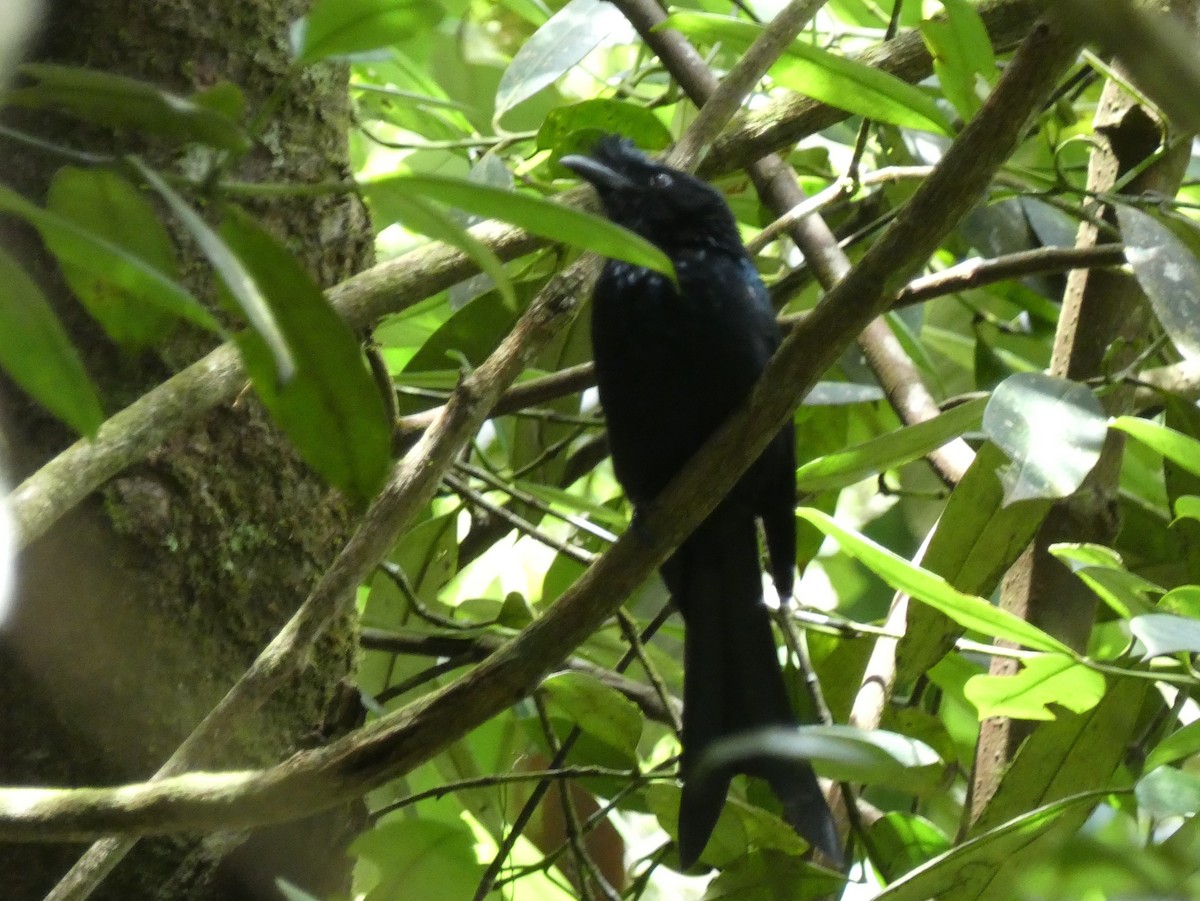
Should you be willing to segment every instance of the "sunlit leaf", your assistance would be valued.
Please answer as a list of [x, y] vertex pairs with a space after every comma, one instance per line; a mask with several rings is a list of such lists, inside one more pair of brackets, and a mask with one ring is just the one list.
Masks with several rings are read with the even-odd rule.
[[994, 606], [980, 598], [959, 592], [940, 577], [917, 566], [861, 535], [844, 528], [825, 512], [811, 508], [801, 508], [797, 514], [837, 541], [842, 550], [859, 560], [894, 588], [905, 591], [915, 599], [934, 607], [962, 626], [992, 637], [1008, 639], [1035, 650], [1050, 651], [1070, 655], [1071, 649], [1036, 627], [1007, 611]]
[[951, 845], [945, 834], [927, 819], [912, 814], [893, 811], [886, 814], [870, 825], [869, 832], [873, 862], [880, 867], [885, 877], [891, 881], [950, 849]]
[[1021, 671], [1009, 676], [983, 675], [972, 677], [965, 686], [965, 695], [978, 710], [980, 720], [997, 716], [1030, 720], [1052, 720], [1055, 716], [1049, 705], [1057, 705], [1076, 712], [1083, 712], [1094, 706], [1104, 694], [1106, 687], [1104, 676], [1063, 655], [1046, 656], [1021, 660]]
[[1059, 498], [1073, 493], [1096, 464], [1107, 432], [1107, 416], [1091, 391], [1080, 384], [1035, 372], [1012, 375], [994, 390], [983, 417], [984, 430], [1013, 462], [999, 473], [1005, 486], [1005, 504], [1032, 498]]
[[354, 838], [351, 851], [371, 861], [379, 873], [379, 881], [366, 895], [365, 901], [392, 901], [399, 898], [417, 898], [444, 901], [471, 897], [485, 871], [476, 854], [474, 834], [464, 822], [409, 818], [389, 820]]
[[1158, 767], [1200, 754], [1200, 719], [1178, 729], [1160, 741], [1153, 748], [1147, 756], [1144, 768], [1148, 772]]
[[963, 0], [941, 0], [947, 16], [943, 19], [925, 19], [919, 27], [933, 57], [935, 70], [944, 93], [964, 120], [974, 115], [982, 104], [982, 93], [996, 76], [995, 58], [987, 31], [975, 6]]
[[[169, 279], [179, 278], [171, 240], [153, 208], [138, 189], [116, 173], [107, 170], [64, 167], [52, 179], [46, 201], [48, 210], [74, 223], [81, 229], [100, 235]], [[107, 278], [103, 267], [82, 267], [71, 263], [69, 250], [61, 255], [63, 274], [71, 288], [90, 313], [118, 343], [138, 348], [149, 345], [165, 336], [176, 320], [171, 311]], [[62, 242], [54, 233], [47, 233], [47, 246], [57, 254]]]
[[545, 679], [540, 687], [546, 694], [547, 708], [560, 714], [594, 737], [634, 758], [642, 730], [642, 716], [635, 704], [594, 677], [580, 672], [559, 672]]
[[1159, 321], [1182, 355], [1191, 359], [1200, 357], [1200, 265], [1191, 249], [1155, 218], [1132, 207], [1117, 204], [1116, 209], [1128, 260]]
[[301, 63], [310, 63], [333, 57], [345, 57], [385, 47], [409, 38], [436, 25], [444, 14], [441, 5], [433, 0], [317, 0], [307, 15], [294, 24], [291, 36], [293, 53]]
[[1119, 615], [1124, 618], [1152, 612], [1155, 607], [1147, 597], [1162, 594], [1163, 589], [1154, 583], [1126, 569], [1120, 555], [1109, 548], [1092, 544], [1054, 544], [1049, 549], [1050, 553], [1065, 564]]
[[904, 427], [851, 448], [810, 461], [797, 469], [797, 484], [799, 492], [810, 492], [849, 485], [882, 471], [914, 460], [940, 447], [978, 425], [987, 404], [987, 398], [979, 398], [959, 405], [934, 418], [912, 426]]
[[506, 112], [559, 78], [606, 40], [615, 42], [627, 39], [631, 32], [628, 22], [618, 9], [604, 0], [571, 0], [556, 13], [528, 40], [520, 47], [502, 76], [495, 97], [495, 114], [498, 119]]
[[64, 109], [81, 118], [104, 126], [130, 128], [171, 138], [183, 142], [197, 142], [240, 154], [250, 148], [249, 137], [236, 122], [210, 107], [135, 79], [87, 68], [39, 63], [22, 65], [21, 72], [36, 81], [35, 85], [10, 91], [3, 98], [8, 103], [26, 107]]
[[1123, 431], [1194, 475], [1200, 475], [1200, 442], [1179, 432], [1156, 423], [1130, 416], [1121, 416], [1111, 421], [1110, 426]]
[[[952, 132], [932, 96], [890, 74], [817, 47], [802, 38], [792, 42], [769, 72], [780, 85], [800, 92], [829, 105], [881, 122], [945, 134]], [[694, 39], [721, 43], [738, 51], [747, 49], [760, 34], [764, 26], [743, 20], [699, 12], [675, 11], [660, 28], [673, 28]]]
[[10, 377], [44, 407], [77, 431], [90, 436], [94, 434], [105, 417], [98, 396], [76, 351], [40, 289], [13, 258], [0, 246], [0, 365]]

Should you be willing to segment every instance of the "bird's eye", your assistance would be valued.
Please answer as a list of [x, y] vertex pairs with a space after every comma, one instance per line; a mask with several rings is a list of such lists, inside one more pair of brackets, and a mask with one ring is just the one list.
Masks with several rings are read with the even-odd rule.
[[669, 173], [663, 172], [656, 172], [651, 179], [651, 186], [655, 188], [664, 189], [672, 186], [672, 179]]

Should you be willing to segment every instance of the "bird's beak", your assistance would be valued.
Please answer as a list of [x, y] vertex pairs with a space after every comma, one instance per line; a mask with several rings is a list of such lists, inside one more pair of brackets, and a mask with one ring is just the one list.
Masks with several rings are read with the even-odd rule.
[[562, 157], [559, 161], [564, 167], [569, 169], [594, 186], [597, 190], [629, 190], [635, 187], [634, 183], [627, 177], [590, 157], [572, 154]]

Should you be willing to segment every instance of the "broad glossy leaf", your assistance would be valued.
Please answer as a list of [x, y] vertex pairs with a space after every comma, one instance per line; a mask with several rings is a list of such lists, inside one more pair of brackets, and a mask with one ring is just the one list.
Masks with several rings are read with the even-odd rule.
[[250, 139], [237, 123], [208, 106], [135, 79], [87, 68], [38, 63], [21, 66], [21, 73], [37, 81], [35, 85], [10, 91], [3, 97], [6, 102], [20, 106], [64, 109], [85, 120], [109, 127], [123, 127], [165, 136], [183, 142], [198, 142], [238, 154], [250, 149]]
[[284, 383], [294, 375], [296, 364], [271, 304], [263, 295], [262, 290], [241, 260], [195, 210], [155, 172], [141, 163], [137, 163], [138, 170], [147, 181], [164, 199], [175, 215], [189, 232], [213, 267], [229, 294], [252, 327], [261, 337], [274, 359], [277, 378]]
[[1200, 653], [1200, 621], [1167, 613], [1152, 613], [1132, 618], [1129, 624], [1131, 632], [1145, 647], [1144, 659], [1181, 652], [1186, 652], [1191, 654]]
[[927, 745], [913, 738], [882, 730], [865, 731], [848, 726], [768, 727], [739, 733], [716, 740], [700, 759], [695, 778], [702, 781], [712, 771], [733, 767], [746, 761], [779, 760], [810, 761], [819, 772], [836, 780], [887, 785], [892, 788], [919, 793], [933, 790], [941, 780], [943, 764], [937, 754]]
[[561, 77], [605, 41], [617, 42], [630, 39], [631, 31], [628, 22], [616, 7], [604, 0], [571, 0], [556, 13], [520, 47], [502, 76], [495, 96], [495, 115], [498, 120], [506, 112]]
[[1005, 487], [1005, 504], [1032, 498], [1059, 498], [1072, 494], [1096, 464], [1107, 433], [1107, 416], [1091, 391], [1080, 384], [1035, 372], [1025, 372], [1011, 376], [995, 389], [983, 417], [984, 430], [1013, 462], [999, 473]]
[[1190, 816], [1200, 811], [1200, 775], [1166, 766], [1162, 766], [1150, 772], [1137, 782], [1135, 793], [1139, 806], [1145, 813], [1155, 817]]
[[389, 467], [391, 428], [379, 389], [365, 365], [357, 340], [331, 307], [321, 291], [294, 256], [245, 214], [231, 207], [222, 226], [222, 246], [241, 261], [247, 279], [253, 281], [278, 324], [295, 360], [294, 377], [282, 383], [277, 377], [277, 362], [258, 330], [247, 330], [238, 336], [238, 345], [258, 394], [306, 461], [333, 485], [362, 501], [373, 496]]
[[93, 437], [104, 418], [98, 395], [65, 331], [39, 288], [16, 261], [0, 246], [0, 365], [13, 380], [49, 411], [80, 433]]
[[546, 694], [547, 709], [558, 713], [597, 739], [635, 760], [637, 747], [642, 731], [642, 716], [635, 704], [592, 676], [577, 672], [559, 672], [543, 681], [541, 688]]
[[1187, 245], [1173, 234], [1171, 230], [1151, 216], [1131, 207], [1118, 205], [1116, 209], [1128, 260], [1159, 321], [1181, 353], [1189, 359], [1200, 357], [1200, 263]]
[[1054, 704], [1076, 712], [1088, 711], [1103, 697], [1106, 687], [1105, 677], [1065, 656], [1048, 655], [1022, 660], [1020, 672], [1010, 676], [982, 675], [971, 678], [965, 686], [966, 697], [978, 709], [980, 719], [998, 716], [1029, 720], [1053, 720], [1056, 714], [1048, 706]]
[[1033, 649], [1071, 655], [1071, 649], [1036, 627], [1005, 610], [994, 606], [981, 598], [959, 592], [940, 577], [913, 564], [867, 538], [844, 528], [824, 512], [811, 508], [801, 508], [797, 514], [837, 541], [842, 550], [856, 558], [891, 586], [940, 611], [963, 627], [996, 638], [1004, 638]]
[[987, 404], [987, 398], [980, 398], [957, 406], [926, 422], [902, 428], [843, 451], [821, 457], [802, 465], [797, 472], [798, 491], [805, 492], [844, 487], [887, 469], [904, 464], [927, 454], [978, 425]]
[[602, 255], [627, 261], [672, 276], [673, 268], [663, 252], [643, 238], [603, 218], [525, 194], [503, 190], [454, 178], [430, 175], [410, 175], [372, 182], [366, 186], [369, 191], [376, 191], [379, 185], [388, 185], [390, 190], [420, 194], [434, 201], [456, 207], [478, 216], [505, 221], [547, 238], [591, 250]]
[[220, 331], [218, 323], [185, 287], [100, 234], [86, 230], [70, 220], [36, 206], [7, 187], [0, 186], [0, 210], [19, 216], [37, 228], [48, 246], [61, 264], [71, 266], [114, 285], [129, 294], [211, 331]]
[[1196, 720], [1180, 728], [1157, 743], [1150, 751], [1145, 762], [1144, 769], [1148, 772], [1158, 767], [1200, 754], [1200, 720]]
[[307, 15], [293, 25], [291, 36], [293, 53], [301, 63], [310, 63], [334, 57], [344, 57], [386, 47], [430, 29], [439, 22], [444, 13], [441, 5], [431, 0], [317, 0]]
[[[153, 208], [138, 189], [115, 172], [99, 169], [84, 169], [68, 166], [59, 170], [52, 179], [46, 201], [48, 210], [74, 223], [81, 229], [100, 235], [169, 279], [179, 278], [171, 240]], [[88, 311], [117, 343], [135, 348], [145, 347], [163, 338], [175, 323], [175, 317], [168, 309], [150, 302], [141, 294], [127, 291], [120, 283], [109, 280], [101, 267], [81, 267], [70, 262], [69, 253], [62, 255], [62, 271], [69, 285]], [[57, 255], [61, 240], [50, 234], [46, 245]]]
[[[771, 76], [780, 84], [835, 107], [881, 122], [944, 134], [952, 133], [948, 123], [930, 95], [892, 75], [816, 47], [801, 38], [793, 42], [770, 70]], [[673, 28], [694, 39], [722, 43], [736, 50], [746, 50], [764, 29], [762, 25], [742, 20], [699, 12], [676, 11], [659, 28]]]

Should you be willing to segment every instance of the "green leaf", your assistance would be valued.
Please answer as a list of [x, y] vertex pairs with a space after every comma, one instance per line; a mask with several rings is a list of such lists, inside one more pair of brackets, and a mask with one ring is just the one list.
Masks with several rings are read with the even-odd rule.
[[977, 86], [990, 84], [996, 76], [996, 62], [987, 31], [976, 8], [965, 0], [942, 0], [942, 5], [946, 11], [946, 18], [924, 20], [919, 27], [934, 60], [934, 70], [942, 86], [944, 94], [965, 121], [975, 114], [983, 103]]
[[886, 785], [892, 788], [920, 794], [935, 789], [942, 780], [943, 762], [929, 746], [913, 738], [882, 730], [865, 731], [848, 726], [767, 727], [740, 732], [713, 742], [700, 759], [694, 779], [702, 781], [714, 771], [737, 768], [748, 761], [781, 760], [813, 763], [818, 771], [834, 780]]
[[559, 672], [543, 681], [541, 688], [546, 694], [547, 709], [562, 716], [580, 727], [583, 731], [634, 760], [642, 730], [642, 716], [636, 705], [594, 677], [580, 672]]
[[373, 221], [377, 232], [397, 220], [411, 230], [459, 248], [479, 265], [480, 269], [491, 278], [506, 301], [515, 307], [516, 299], [512, 284], [501, 262], [489, 248], [474, 237], [449, 214], [425, 197], [407, 190], [404, 183], [394, 178], [366, 184], [366, 194], [375, 215]]
[[933, 858], [950, 850], [951, 844], [943, 832], [927, 819], [909, 813], [889, 812], [872, 824], [868, 830], [873, 863], [879, 866], [886, 880], [892, 881]]
[[86, 68], [39, 63], [23, 65], [20, 72], [36, 81], [35, 85], [14, 90], [4, 95], [5, 103], [27, 107], [64, 109], [84, 120], [109, 127], [130, 128], [171, 138], [181, 142], [198, 142], [237, 154], [243, 153], [251, 147], [249, 137], [239, 125], [221, 113], [202, 104], [135, 79]]
[[503, 74], [496, 90], [495, 103], [495, 116], [497, 120], [506, 112], [555, 81], [575, 66], [603, 42], [619, 40], [630, 32], [628, 23], [618, 10], [604, 0], [572, 0], [557, 12], [526, 41], [522, 44]]
[[[100, 235], [169, 279], [176, 279], [178, 274], [171, 240], [153, 208], [138, 189], [114, 172], [100, 169], [82, 169], [68, 166], [59, 170], [52, 179], [47, 196], [47, 209], [87, 231]], [[174, 324], [176, 318], [168, 308], [148, 302], [142, 294], [131, 292], [107, 278], [102, 267], [81, 267], [72, 263], [69, 252], [62, 255], [61, 265], [67, 282], [88, 311], [116, 342], [136, 349], [145, 347], [164, 338]], [[56, 255], [63, 241], [52, 234], [47, 236], [47, 245]]]
[[1149, 772], [1161, 766], [1200, 754], [1200, 719], [1180, 728], [1157, 743], [1150, 751], [1145, 761], [1144, 770]]
[[98, 396], [65, 331], [38, 287], [15, 260], [0, 246], [0, 365], [19, 386], [44, 407], [75, 430], [90, 437], [94, 435], [105, 417]]
[[[915, 87], [883, 71], [818, 48], [801, 39], [792, 42], [769, 72], [776, 82], [827, 104], [880, 122], [944, 134], [953, 133], [933, 98]], [[734, 50], [745, 51], [763, 30], [763, 26], [752, 22], [699, 12], [677, 11], [655, 30], [673, 28], [692, 38], [714, 43], [720, 42]]]
[[1005, 504], [1032, 498], [1061, 498], [1073, 493], [1096, 464], [1107, 433], [1107, 416], [1091, 391], [1078, 383], [1032, 371], [1010, 376], [994, 390], [983, 417], [984, 430], [1013, 462], [999, 473], [1005, 487]]
[[1116, 210], [1126, 249], [1125, 253], [1136, 278], [1164, 329], [1183, 356], [1192, 359], [1200, 357], [1200, 263], [1189, 247], [1168, 228], [1153, 217], [1129, 206], [1117, 205]]
[[1107, 792], [1086, 792], [1046, 804], [1006, 822], [984, 834], [957, 845], [895, 882], [875, 897], [877, 901], [927, 901], [931, 898], [950, 898], [953, 891], [961, 887], [966, 873], [993, 873], [1014, 854], [1023, 850], [1046, 833], [1063, 817], [1079, 807], [1093, 806], [1106, 796]]
[[72, 221], [34, 205], [7, 187], [0, 186], [0, 210], [19, 216], [37, 228], [47, 245], [60, 263], [91, 274], [94, 279], [103, 280], [129, 294], [211, 331], [220, 331], [219, 325], [209, 312], [181, 285], [141, 259], [99, 234], [83, 229]]
[[421, 194], [432, 200], [462, 209], [477, 216], [504, 221], [546, 238], [584, 248], [601, 255], [626, 261], [674, 277], [672, 265], [664, 253], [645, 239], [600, 217], [525, 194], [495, 188], [461, 179], [431, 175], [405, 175], [366, 184], [367, 191], [376, 191], [381, 184], [394, 186], [394, 190]]
[[839, 452], [815, 459], [799, 467], [796, 478], [798, 491], [809, 492], [844, 487], [892, 467], [898, 466], [923, 456], [978, 425], [988, 401], [985, 397], [959, 405], [926, 422], [903, 428]]
[[1192, 495], [1184, 495], [1176, 498], [1174, 505], [1174, 511], [1176, 520], [1172, 522], [1172, 526], [1180, 519], [1189, 519], [1200, 520], [1200, 496]]
[[1200, 442], [1172, 429], [1155, 423], [1129, 416], [1121, 416], [1111, 421], [1110, 426], [1125, 432], [1139, 441], [1194, 475], [1200, 475]]
[[1165, 766], [1155, 769], [1139, 780], [1135, 788], [1135, 793], [1139, 806], [1143, 812], [1155, 817], [1190, 816], [1200, 811], [1200, 776]]
[[815, 901], [819, 899], [839, 897], [846, 884], [846, 878], [816, 866], [784, 851], [776, 850], [763, 850], [760, 845], [743, 844], [741, 854], [721, 865], [715, 878], [709, 884], [703, 896], [703, 901]]
[[671, 134], [656, 115], [646, 107], [625, 101], [598, 98], [552, 109], [537, 132], [537, 145], [539, 149], [552, 151], [553, 173], [560, 176], [569, 175], [568, 170], [557, 166], [557, 160], [563, 156], [574, 153], [587, 154], [593, 149], [598, 139], [605, 134], [619, 134], [631, 140], [639, 147], [648, 151], [660, 150], [671, 144]]
[[452, 901], [472, 897], [485, 870], [477, 858], [473, 832], [465, 823], [406, 818], [389, 820], [358, 836], [350, 847], [354, 853], [368, 859], [378, 869], [379, 881], [366, 895], [365, 901], [394, 901], [399, 898], [417, 898], [430, 901]]
[[276, 318], [295, 359], [295, 376], [282, 384], [276, 377], [276, 360], [259, 331], [248, 330], [237, 336], [238, 346], [259, 396], [307, 462], [329, 482], [358, 500], [366, 500], [375, 493], [389, 468], [391, 427], [378, 387], [366, 366], [356, 339], [329, 304], [321, 290], [293, 256], [247, 215], [231, 207], [222, 226], [222, 247], [239, 258], [247, 280], [256, 283], [270, 314]]
[[274, 360], [277, 378], [283, 383], [294, 375], [296, 366], [292, 353], [269, 302], [263, 295], [261, 289], [242, 262], [191, 206], [154, 171], [140, 162], [134, 162], [139, 172], [162, 197], [194, 239], [215, 270], [231, 297], [269, 349]]
[[1073, 656], [1071, 649], [1053, 637], [1009, 612], [994, 606], [980, 598], [959, 592], [938, 576], [915, 565], [859, 534], [843, 528], [830, 516], [813, 508], [802, 508], [796, 513], [839, 543], [842, 550], [859, 560], [891, 586], [940, 611], [963, 627], [992, 637], [1007, 639], [1030, 648]]
[[345, 57], [386, 47], [432, 29], [445, 15], [441, 5], [431, 0], [317, 0], [307, 15], [293, 25], [291, 39], [293, 53], [299, 62], [307, 64], [335, 57]]
[[1145, 647], [1144, 659], [1181, 652], [1186, 652], [1191, 654], [1200, 653], [1200, 621], [1167, 613], [1152, 613], [1132, 618], [1129, 624], [1130, 631]]
[[1126, 570], [1119, 554], [1109, 548], [1092, 544], [1071, 544], [1061, 543], [1049, 546], [1050, 553], [1065, 564], [1120, 616], [1126, 619], [1136, 615], [1149, 613], [1156, 609], [1146, 596], [1162, 594], [1163, 589], [1154, 583]]
[[1021, 661], [1021, 669], [1017, 674], [1009, 676], [981, 675], [970, 678], [965, 687], [965, 696], [978, 709], [980, 719], [998, 716], [1029, 720], [1053, 720], [1055, 715], [1048, 705], [1055, 704], [1078, 713], [1091, 709], [1103, 697], [1106, 687], [1105, 677], [1065, 656], [1049, 655]]

